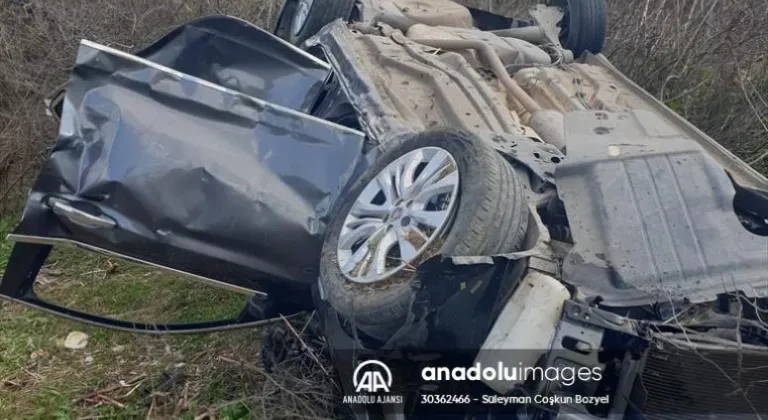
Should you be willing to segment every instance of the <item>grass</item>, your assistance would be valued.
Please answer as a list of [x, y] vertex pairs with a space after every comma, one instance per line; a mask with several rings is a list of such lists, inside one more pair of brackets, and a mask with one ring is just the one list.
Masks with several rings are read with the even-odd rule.
[[[255, 330], [199, 335], [153, 337], [106, 330], [66, 320], [15, 303], [1, 301], [0, 313], [0, 418], [61, 419], [92, 418], [126, 419], [176, 417], [193, 419], [203, 414], [212, 418], [235, 419], [250, 417], [248, 405], [236, 401], [249, 397], [260, 380], [251, 380], [232, 370], [238, 366], [217, 361], [221, 356], [234, 361], [258, 358], [261, 331]], [[39, 278], [39, 294], [47, 300], [95, 313], [145, 321], [197, 321], [235, 315], [241, 310], [246, 298], [241, 295], [215, 289], [182, 278], [78, 250], [64, 248], [53, 252]], [[90, 336], [85, 349], [74, 350], [63, 347], [64, 340], [70, 331], [82, 331]], [[0, 260], [4, 265], [13, 245], [3, 240], [0, 244]], [[0, 219], [0, 234], [4, 239], [15, 220], [11, 218]]]

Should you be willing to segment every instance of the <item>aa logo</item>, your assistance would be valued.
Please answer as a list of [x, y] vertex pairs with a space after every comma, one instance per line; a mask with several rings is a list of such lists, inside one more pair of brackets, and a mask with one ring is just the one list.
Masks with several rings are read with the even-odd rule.
[[392, 374], [387, 365], [380, 361], [376, 360], [368, 360], [358, 365], [354, 371], [353, 376], [353, 384], [357, 393], [364, 391], [371, 393], [383, 391], [388, 393], [392, 384]]

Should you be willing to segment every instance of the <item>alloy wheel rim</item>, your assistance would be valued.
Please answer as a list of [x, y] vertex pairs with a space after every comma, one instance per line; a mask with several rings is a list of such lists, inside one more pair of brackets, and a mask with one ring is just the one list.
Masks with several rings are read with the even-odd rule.
[[292, 24], [292, 32], [294, 36], [298, 36], [304, 27], [307, 21], [309, 14], [315, 0], [299, 0], [294, 17]]
[[440, 147], [425, 147], [414, 150], [399, 157], [384, 168], [363, 188], [345, 218], [337, 247], [337, 258], [339, 269], [352, 282], [368, 284], [384, 279], [402, 270], [419, 257], [445, 230], [457, 206], [459, 186], [459, 173], [456, 161], [450, 153]]

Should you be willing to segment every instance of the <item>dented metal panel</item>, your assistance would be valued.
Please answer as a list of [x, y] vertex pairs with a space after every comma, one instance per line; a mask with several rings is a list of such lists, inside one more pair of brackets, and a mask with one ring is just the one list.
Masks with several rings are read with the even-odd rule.
[[124, 53], [86, 41], [82, 42], [68, 87], [58, 139], [32, 190], [21, 221], [11, 236], [16, 240], [54, 243], [65, 240], [225, 283], [268, 293], [278, 288], [285, 291], [314, 281], [325, 223], [347, 182], [365, 165], [362, 155], [363, 133], [282, 107]]
[[472, 131], [487, 131], [497, 133], [508, 133], [522, 136], [527, 134], [513, 113], [507, 108], [505, 94], [482, 77], [460, 54], [450, 53], [435, 55], [436, 49], [410, 41], [401, 34], [395, 33], [390, 37], [354, 33], [338, 20], [322, 30], [317, 41], [326, 49], [329, 60], [343, 82], [345, 89], [362, 116], [366, 130], [375, 138], [380, 139], [390, 135], [393, 127], [404, 126], [416, 132], [443, 127], [450, 127]]
[[697, 143], [680, 135], [676, 129], [652, 112], [612, 113], [594, 111], [569, 113], [565, 119], [569, 156], [558, 166], [555, 174], [559, 194], [565, 205], [575, 245], [563, 263], [564, 280], [579, 287], [589, 295], [602, 297], [606, 306], [637, 306], [660, 302], [677, 302], [686, 299], [694, 303], [714, 300], [719, 293], [739, 291], [751, 296], [768, 296], [768, 237], [754, 235], [743, 227], [735, 214], [733, 205], [735, 190], [724, 170]]
[[328, 74], [330, 66], [326, 63], [244, 20], [223, 16], [210, 16], [194, 20], [178, 27], [142, 50], [138, 51], [135, 55], [166, 67], [269, 102], [292, 109], [306, 112], [316, 99]]
[[565, 157], [556, 148], [543, 142], [517, 119], [516, 114], [508, 108], [504, 91], [498, 88], [498, 82], [489, 82], [473, 69], [462, 55], [451, 53], [434, 56], [435, 49], [411, 41], [400, 34], [393, 33], [391, 37], [367, 35], [349, 29], [341, 20], [328, 25], [314, 38], [307, 41], [311, 45], [319, 45], [324, 49], [342, 88], [360, 117], [360, 124], [371, 139], [383, 143], [396, 139], [400, 136], [447, 127], [468, 131], [489, 142], [492, 147], [529, 168], [543, 181], [552, 182], [555, 165]]

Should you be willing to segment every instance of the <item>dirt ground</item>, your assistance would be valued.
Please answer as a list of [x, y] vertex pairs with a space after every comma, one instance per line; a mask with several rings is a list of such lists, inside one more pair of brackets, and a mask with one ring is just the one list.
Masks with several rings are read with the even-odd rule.
[[[0, 418], [76, 419], [125, 418], [239, 419], [244, 418], [334, 418], [332, 379], [321, 370], [266, 372], [259, 363], [263, 329], [205, 335], [150, 337], [91, 328], [3, 301], [0, 305]], [[610, 0], [610, 30], [606, 54], [626, 74], [762, 172], [768, 172], [768, 34], [768, 3], [763, 0]], [[282, 3], [276, 0], [0, 0], [0, 237], [4, 238], [18, 218], [23, 199], [41, 161], [47, 156], [58, 129], [45, 115], [41, 100], [65, 80], [80, 39], [85, 38], [131, 52], [185, 21], [208, 14], [231, 14], [270, 28]], [[96, 313], [147, 321], [189, 321], [211, 319], [240, 312], [245, 297], [130, 264], [77, 251], [60, 249], [49, 261], [41, 276], [41, 294], [53, 300]], [[529, 1], [479, 0], [465, 2], [515, 16]], [[65, 347], [65, 340], [72, 331], [87, 334], [87, 344], [78, 350]], [[3, 269], [12, 245], [0, 241], [0, 273]]]

